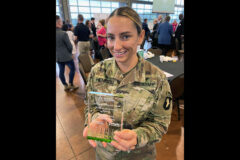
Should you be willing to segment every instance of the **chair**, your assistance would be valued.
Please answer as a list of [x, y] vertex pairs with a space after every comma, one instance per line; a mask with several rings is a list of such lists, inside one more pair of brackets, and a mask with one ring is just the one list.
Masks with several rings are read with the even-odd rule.
[[163, 55], [162, 54], [162, 49], [158, 48], [155, 49], [151, 48], [147, 50], [149, 51], [157, 56]]
[[105, 59], [110, 58], [110, 54], [111, 54], [109, 50], [107, 49], [109, 48], [101, 48], [100, 51], [99, 51], [103, 59]]
[[87, 73], [91, 71], [92, 66], [90, 58], [91, 57], [87, 54], [80, 54], [78, 58], [80, 63], [81, 63], [85, 73]]
[[85, 84], [87, 84], [87, 76], [86, 74], [90, 72], [93, 65], [91, 63], [90, 57], [91, 58], [88, 54], [80, 54], [78, 58], [79, 62], [79, 70], [81, 75], [83, 79]]
[[173, 103], [177, 103], [176, 104], [178, 111], [178, 120], [180, 120], [180, 109], [179, 100], [183, 98], [182, 97], [184, 94], [184, 73], [180, 75], [175, 78], [171, 81], [170, 80], [170, 84], [169, 82], [173, 98]]
[[83, 68], [83, 66], [79, 61], [79, 70], [82, 77], [86, 86], [87, 83], [87, 77], [85, 72]]

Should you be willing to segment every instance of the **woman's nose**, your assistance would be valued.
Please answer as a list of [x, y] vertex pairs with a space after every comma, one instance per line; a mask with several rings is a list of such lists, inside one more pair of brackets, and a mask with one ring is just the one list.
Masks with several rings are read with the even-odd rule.
[[122, 46], [122, 43], [121, 42], [117, 37], [114, 43], [114, 50], [121, 50]]

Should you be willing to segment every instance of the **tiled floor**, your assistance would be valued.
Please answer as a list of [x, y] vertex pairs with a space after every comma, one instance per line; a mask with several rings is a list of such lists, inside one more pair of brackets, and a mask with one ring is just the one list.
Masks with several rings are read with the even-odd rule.
[[[77, 69], [74, 79], [74, 84], [78, 85], [79, 89], [73, 92], [68, 93], [64, 91], [64, 88], [60, 81], [58, 77], [58, 67], [57, 65], [56, 81], [56, 142], [56, 154], [57, 160], [95, 160], [95, 152], [93, 148], [89, 145], [87, 140], [82, 136], [84, 120], [84, 115], [83, 111], [85, 106], [83, 101], [84, 95], [85, 86], [82, 78]], [[157, 150], [157, 160], [177, 160], [176, 155], [176, 148], [180, 138], [181, 132], [181, 126], [183, 126], [184, 113], [181, 109], [181, 121], [177, 121], [177, 110], [178, 109], [174, 108], [172, 116], [172, 120], [167, 134], [163, 136], [162, 142], [156, 144]], [[68, 76], [69, 70], [67, 66], [66, 68], [65, 77], [68, 82]], [[77, 60], [75, 60], [76, 66], [78, 68], [77, 64]]]

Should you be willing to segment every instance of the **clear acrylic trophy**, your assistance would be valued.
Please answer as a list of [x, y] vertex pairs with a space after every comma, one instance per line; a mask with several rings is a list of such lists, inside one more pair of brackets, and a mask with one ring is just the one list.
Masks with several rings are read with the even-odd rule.
[[[87, 139], [95, 140], [109, 143], [113, 140], [114, 132], [114, 131], [119, 130], [119, 131], [123, 129], [123, 109], [125, 105], [125, 100], [123, 96], [124, 95], [117, 94], [113, 94], [98, 92], [88, 92], [88, 134]], [[105, 114], [107, 115], [112, 119], [112, 123], [110, 123], [106, 121], [92, 121], [92, 117], [95, 113]]]

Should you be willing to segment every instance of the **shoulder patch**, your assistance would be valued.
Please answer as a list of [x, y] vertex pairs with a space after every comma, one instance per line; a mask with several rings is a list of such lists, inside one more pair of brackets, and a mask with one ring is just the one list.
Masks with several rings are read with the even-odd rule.
[[166, 110], [170, 109], [170, 108], [171, 104], [170, 106], [172, 99], [171, 97], [166, 97], [165, 102], [164, 100], [163, 108]]

